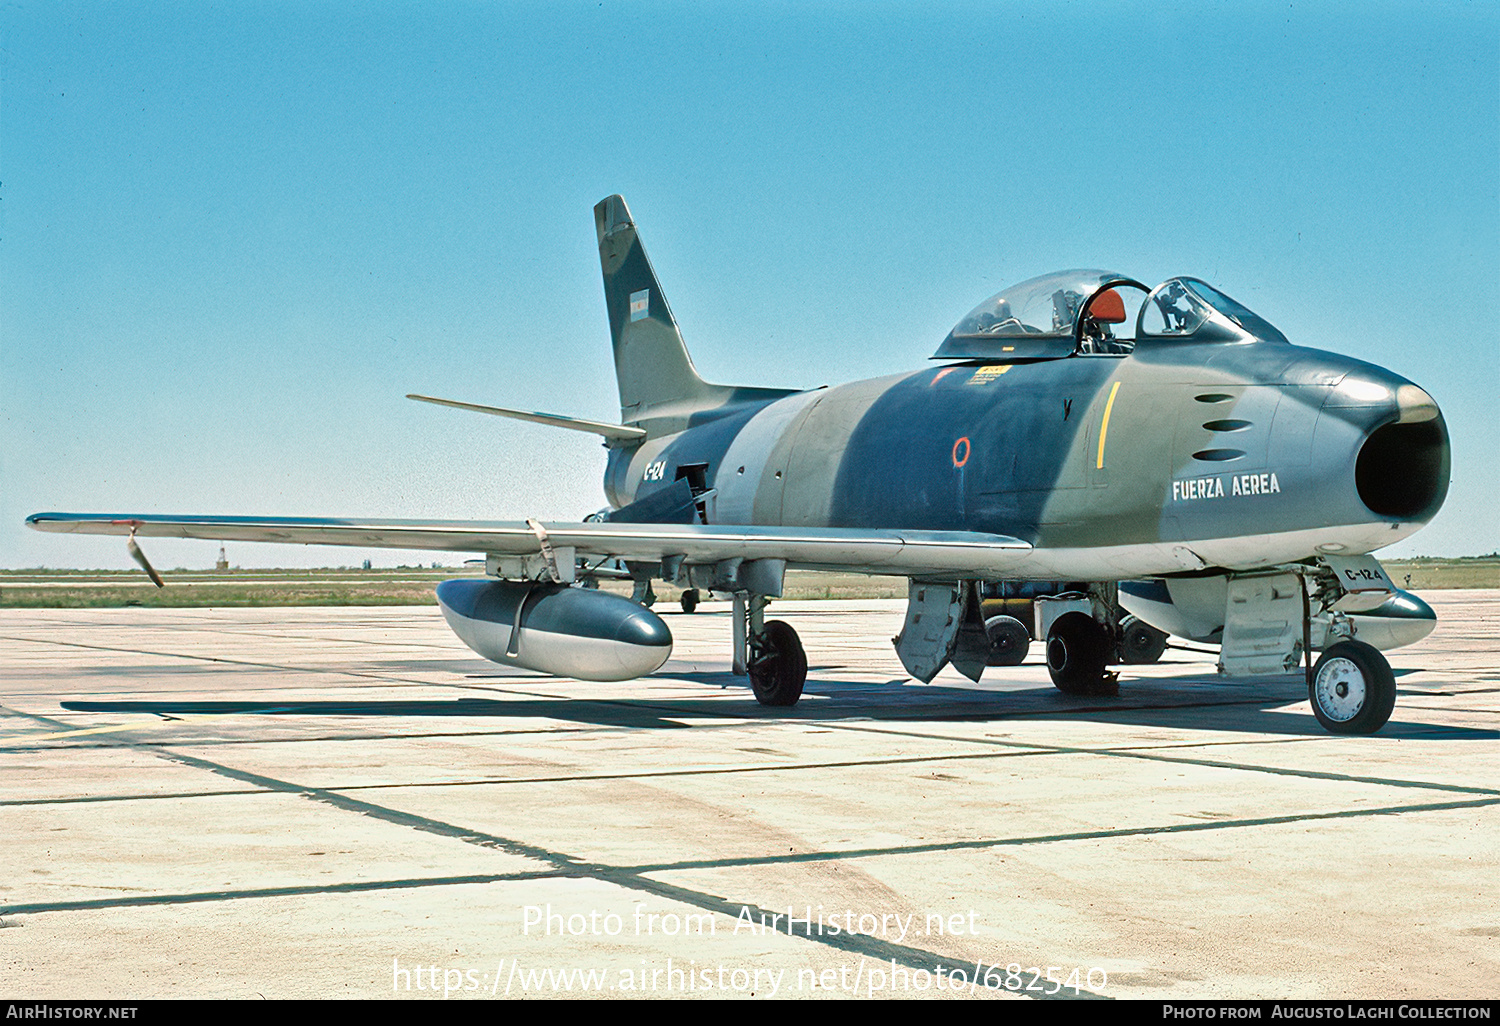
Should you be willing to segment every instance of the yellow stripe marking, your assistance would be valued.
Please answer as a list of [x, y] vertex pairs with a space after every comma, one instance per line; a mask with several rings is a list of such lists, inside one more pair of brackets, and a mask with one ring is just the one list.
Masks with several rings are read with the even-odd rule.
[[1112, 386], [1103, 416], [1101, 426], [1096, 465], [1096, 469], [1104, 469], [1104, 457], [1108, 426], [1116, 394], [1120, 386], [1118, 379]]

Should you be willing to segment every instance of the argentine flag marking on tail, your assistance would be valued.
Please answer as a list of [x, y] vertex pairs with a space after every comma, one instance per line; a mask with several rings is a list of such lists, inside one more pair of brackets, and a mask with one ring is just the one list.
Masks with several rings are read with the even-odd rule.
[[629, 319], [635, 321], [649, 317], [649, 312], [650, 289], [635, 292], [630, 294]]

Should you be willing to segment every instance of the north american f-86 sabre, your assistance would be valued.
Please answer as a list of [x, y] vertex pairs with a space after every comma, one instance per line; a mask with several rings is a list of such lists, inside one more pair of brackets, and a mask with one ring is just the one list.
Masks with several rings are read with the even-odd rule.
[[601, 435], [608, 452], [604, 485], [610, 508], [577, 523], [38, 513], [27, 524], [43, 531], [128, 535], [130, 552], [156, 578], [135, 539], [152, 536], [424, 549], [485, 554], [487, 578], [444, 581], [436, 595], [451, 628], [478, 654], [495, 661], [587, 680], [627, 680], [657, 671], [672, 651], [667, 624], [640, 603], [587, 586], [605, 572], [733, 597], [733, 665], [764, 705], [793, 706], [802, 694], [808, 663], [796, 631], [764, 614], [789, 568], [906, 576], [910, 599], [895, 651], [911, 676], [928, 682], [948, 663], [976, 682], [1014, 622], [982, 615], [980, 586], [997, 582], [1072, 582], [1062, 594], [1037, 597], [1035, 626], [1053, 683], [1066, 694], [1114, 693], [1121, 617], [1127, 614], [1170, 634], [1220, 645], [1219, 670], [1228, 675], [1283, 674], [1304, 666], [1313, 712], [1331, 732], [1373, 733], [1387, 722], [1395, 702], [1394, 674], [1381, 651], [1425, 637], [1436, 620], [1429, 606], [1395, 586], [1370, 553], [1410, 535], [1436, 515], [1448, 490], [1451, 447], [1436, 401], [1416, 384], [1367, 362], [1299, 346], [1235, 300], [1196, 278], [1176, 277], [1152, 288], [1116, 272], [1077, 269], [1032, 279], [1000, 291], [957, 323], [923, 370], [826, 388], [793, 390], [708, 384], [697, 373], [623, 198], [611, 195], [594, 208], [621, 410], [619, 425], [414, 395], [417, 399]]

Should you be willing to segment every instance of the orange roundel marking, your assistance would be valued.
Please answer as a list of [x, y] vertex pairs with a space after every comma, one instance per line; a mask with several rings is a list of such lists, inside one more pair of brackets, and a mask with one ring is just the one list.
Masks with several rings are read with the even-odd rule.
[[961, 468], [967, 463], [971, 453], [970, 439], [966, 436], [958, 439], [953, 446], [952, 455], [953, 464], [957, 468]]

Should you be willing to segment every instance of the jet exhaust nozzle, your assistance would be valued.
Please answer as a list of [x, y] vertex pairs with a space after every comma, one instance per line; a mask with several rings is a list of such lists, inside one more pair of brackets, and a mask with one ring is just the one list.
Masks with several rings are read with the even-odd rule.
[[620, 681], [645, 676], [660, 668], [671, 654], [673, 641], [668, 627], [655, 613], [628, 599], [610, 593], [550, 583], [463, 579], [444, 582], [437, 587], [438, 602], [451, 628], [473, 651], [490, 661], [583, 680]]

